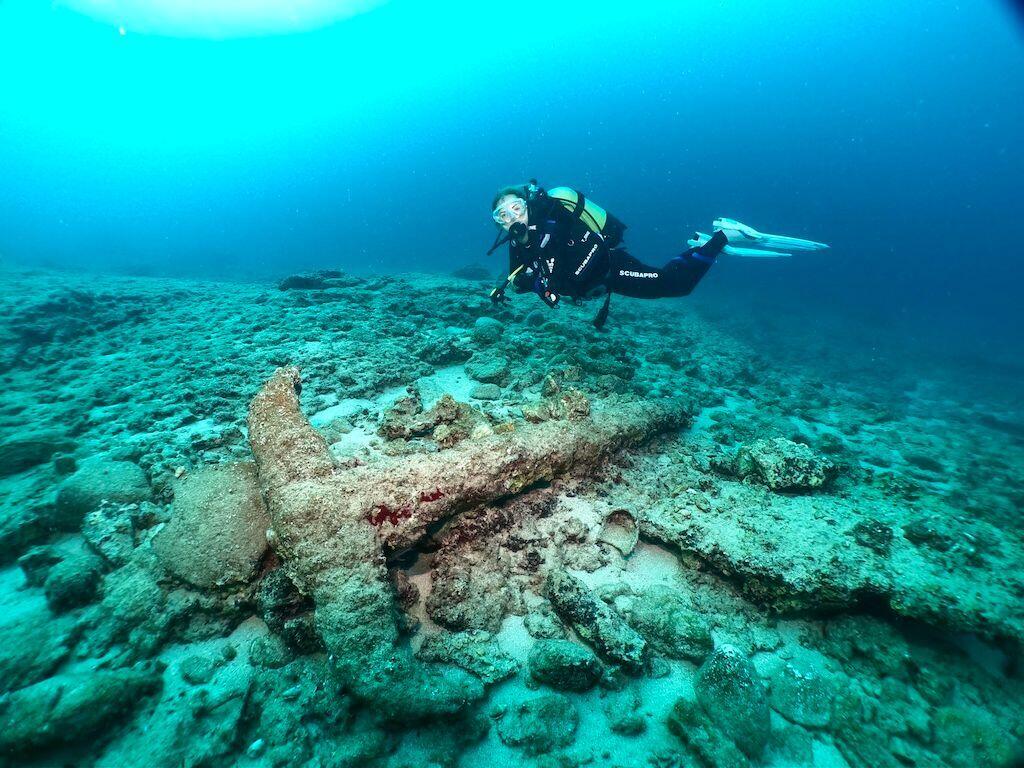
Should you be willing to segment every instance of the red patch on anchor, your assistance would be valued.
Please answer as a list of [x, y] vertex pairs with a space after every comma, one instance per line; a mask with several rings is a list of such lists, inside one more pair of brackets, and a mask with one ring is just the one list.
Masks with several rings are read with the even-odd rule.
[[[396, 526], [401, 521], [411, 517], [413, 510], [413, 505], [408, 505], [396, 508], [381, 504], [374, 507], [368, 514], [367, 518], [371, 525], [380, 526], [386, 522]], [[438, 488], [430, 492], [421, 492], [419, 496], [419, 503], [427, 503], [435, 501], [446, 495]]]

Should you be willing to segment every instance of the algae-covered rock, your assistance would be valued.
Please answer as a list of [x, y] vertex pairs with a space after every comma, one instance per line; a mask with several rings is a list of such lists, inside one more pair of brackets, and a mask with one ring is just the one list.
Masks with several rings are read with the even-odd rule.
[[113, 461], [100, 457], [94, 457], [83, 462], [75, 473], [65, 480], [58, 490], [56, 502], [56, 521], [59, 525], [73, 528], [80, 525], [85, 515], [98, 507], [104, 501], [123, 503], [139, 503], [149, 498], [150, 488], [145, 474], [139, 465], [126, 461]]
[[455, 631], [473, 629], [495, 632], [500, 629], [501, 622], [506, 612], [510, 597], [507, 575], [496, 561], [478, 563], [461, 561], [455, 558], [441, 557], [431, 575], [432, 588], [426, 602], [426, 609], [431, 618], [442, 626]]
[[614, 604], [629, 625], [643, 636], [653, 650], [671, 658], [702, 661], [712, 649], [711, 623], [707, 617], [700, 612], [676, 589], [662, 585], [655, 585], [632, 593], [628, 593], [616, 599]]
[[579, 715], [571, 701], [562, 694], [548, 694], [522, 701], [512, 706], [503, 716], [498, 724], [498, 734], [503, 744], [521, 749], [530, 757], [548, 753], [557, 748], [565, 747], [573, 742], [579, 722]]
[[144, 697], [161, 688], [161, 677], [152, 671], [123, 669], [79, 674], [60, 675], [9, 694], [0, 708], [0, 753], [21, 754], [62, 744], [68, 744], [97, 733], [118, 717], [139, 705]]
[[685, 698], [679, 698], [668, 716], [667, 724], [670, 731], [701, 757], [701, 764], [714, 768], [749, 768], [751, 762], [737, 744], [716, 725], [698, 703]]
[[254, 674], [251, 667], [238, 661], [224, 666], [207, 678], [207, 669], [199, 673], [206, 683], [201, 685], [168, 684], [151, 715], [136, 722], [135, 727], [110, 746], [96, 762], [96, 768], [179, 768], [183, 766], [206, 766], [234, 764], [245, 744], [238, 744], [244, 715], [249, 706]]
[[638, 736], [647, 730], [647, 721], [644, 713], [641, 709], [642, 703], [638, 686], [633, 685], [617, 691], [609, 691], [606, 695], [602, 706], [611, 731], [626, 736]]
[[63, 559], [50, 569], [43, 585], [48, 604], [55, 613], [82, 606], [92, 601], [97, 595], [103, 571], [103, 562], [101, 558], [89, 550], [83, 550]]
[[74, 443], [60, 432], [53, 430], [43, 430], [10, 437], [0, 443], [0, 478], [19, 473], [48, 461], [55, 453], [73, 450]]
[[949, 768], [973, 768], [977, 766], [1008, 766], [1013, 764], [1012, 759], [1021, 757], [1024, 744], [1001, 726], [989, 712], [974, 706], [948, 706], [937, 709], [933, 719], [937, 751]]
[[529, 634], [536, 639], [565, 639], [567, 634], [566, 629], [549, 606], [545, 604], [526, 614], [524, 618], [524, 626]]
[[475, 342], [482, 345], [492, 344], [498, 341], [501, 337], [504, 331], [504, 324], [493, 318], [484, 316], [477, 319], [474, 323], [472, 330], [472, 336]]
[[603, 667], [591, 650], [567, 640], [551, 639], [537, 641], [531, 650], [528, 659], [528, 664], [531, 677], [535, 680], [556, 689], [579, 692], [588, 690], [597, 684], [602, 674]]
[[175, 488], [173, 511], [170, 521], [154, 538], [153, 547], [162, 565], [181, 579], [196, 586], [209, 588], [243, 583], [251, 579], [267, 545], [266, 532], [271, 522], [258, 487], [254, 465], [250, 463], [228, 463], [204, 467], [186, 476]]
[[780, 666], [771, 679], [771, 706], [793, 723], [812, 728], [826, 728], [831, 721], [833, 701], [838, 692], [836, 677], [825, 668], [825, 659], [818, 654], [802, 651]]
[[633, 629], [616, 613], [592, 593], [582, 581], [565, 571], [554, 570], [549, 574], [546, 584], [546, 594], [557, 612], [584, 640], [593, 645], [599, 654], [636, 673], [642, 668], [646, 642], [642, 636]]
[[483, 383], [491, 383], [503, 386], [508, 383], [510, 372], [509, 362], [506, 358], [486, 355], [475, 355], [465, 366], [466, 373], [470, 378]]
[[470, 392], [470, 397], [474, 399], [491, 401], [500, 399], [502, 392], [500, 387], [496, 384], [489, 383], [487, 384], [477, 384]]
[[449, 663], [462, 668], [479, 678], [484, 684], [489, 685], [511, 677], [518, 671], [519, 664], [498, 646], [490, 633], [479, 631], [454, 633], [439, 632], [425, 636], [417, 652], [417, 657], [426, 661]]
[[742, 447], [736, 455], [734, 470], [738, 476], [751, 479], [764, 484], [774, 491], [794, 492], [815, 490], [826, 485], [836, 475], [836, 467], [831, 461], [814, 453], [808, 446], [782, 438], [775, 438], [755, 441]]
[[309, 597], [300, 593], [283, 568], [276, 568], [265, 573], [259, 583], [256, 593], [257, 606], [262, 617], [272, 632], [279, 636], [291, 647], [302, 652], [310, 653], [322, 650], [322, 644], [314, 629], [312, 616], [313, 604]]
[[115, 566], [124, 565], [130, 557], [134, 546], [134, 525], [130, 507], [126, 505], [105, 503], [86, 514], [83, 522], [82, 533], [89, 546], [109, 563]]
[[766, 693], [751, 662], [735, 647], [724, 645], [715, 650], [698, 670], [695, 685], [697, 701], [712, 723], [733, 741], [748, 757], [755, 758], [760, 755], [767, 743], [770, 733], [769, 709]]
[[68, 656], [74, 621], [69, 617], [53, 617], [40, 602], [30, 610], [17, 612], [12, 615], [0, 615], [0, 694], [35, 683], [52, 673]]
[[16, 558], [28, 546], [45, 539], [51, 531], [52, 526], [50, 522], [54, 511], [53, 505], [22, 504], [0, 504], [0, 564], [4, 564]]

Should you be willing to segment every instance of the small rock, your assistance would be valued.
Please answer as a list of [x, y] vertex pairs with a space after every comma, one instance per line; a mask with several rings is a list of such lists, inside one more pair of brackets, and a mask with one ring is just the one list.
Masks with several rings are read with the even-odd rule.
[[474, 341], [480, 344], [491, 344], [498, 341], [504, 332], [504, 324], [493, 318], [484, 316], [477, 319], [474, 324], [471, 333]]
[[486, 685], [507, 679], [515, 675], [519, 667], [518, 663], [498, 646], [490, 633], [479, 631], [470, 631], [457, 633], [440, 632], [426, 635], [416, 655], [423, 660], [453, 664], [462, 668], [476, 676]]
[[592, 651], [571, 641], [553, 639], [538, 641], [531, 650], [527, 661], [532, 678], [555, 689], [578, 692], [586, 691], [596, 685], [602, 674], [602, 666]]
[[475, 399], [492, 401], [500, 399], [502, 392], [500, 387], [495, 384], [477, 384], [470, 392], [470, 397]]
[[741, 448], [735, 457], [734, 470], [739, 477], [752, 479], [765, 485], [773, 491], [796, 492], [806, 492], [824, 487], [836, 476], [837, 468], [831, 461], [814, 453], [808, 446], [782, 438], [755, 441]]
[[255, 465], [251, 463], [226, 463], [200, 468], [176, 483], [172, 517], [170, 521], [153, 539], [153, 548], [164, 567], [183, 580], [195, 586], [207, 588], [244, 583], [251, 579], [267, 547], [266, 531], [271, 524], [256, 478]]
[[81, 674], [59, 675], [9, 694], [0, 713], [0, 753], [25, 754], [56, 745], [70, 743], [101, 732], [111, 723], [140, 704], [143, 697], [161, 688], [161, 677], [153, 672], [122, 669]]
[[10, 476], [47, 462], [56, 453], [74, 450], [74, 443], [61, 433], [54, 430], [46, 430], [22, 435], [0, 442], [0, 477]]
[[532, 637], [539, 639], [564, 639], [567, 632], [554, 613], [546, 605], [527, 614], [524, 619], [524, 626]]
[[281, 638], [273, 634], [267, 634], [253, 639], [249, 648], [249, 659], [253, 665], [269, 669], [278, 669], [289, 663], [293, 659], [293, 654]]
[[771, 679], [771, 705], [791, 722], [811, 728], [824, 728], [829, 725], [832, 714], [832, 704], [838, 692], [834, 676], [825, 667], [825, 659], [818, 654], [802, 650], [778, 669]]
[[104, 501], [119, 503], [139, 503], [149, 498], [150, 488], [144, 472], [138, 465], [125, 461], [111, 461], [98, 456], [83, 462], [77, 471], [62, 483], [57, 494], [55, 524], [63, 528], [73, 529], [78, 527], [87, 513], [97, 508]]
[[202, 654], [192, 654], [181, 661], [179, 668], [182, 679], [193, 685], [200, 685], [208, 683], [213, 677], [216, 670], [220, 663], [217, 659], [211, 656]]
[[88, 604], [96, 598], [102, 576], [103, 566], [102, 560], [90, 551], [83, 551], [60, 561], [50, 569], [43, 586], [47, 602], [54, 612], [61, 612]]
[[120, 566], [126, 563], [131, 555], [134, 547], [134, 528], [130, 511], [127, 505], [103, 503], [98, 508], [87, 513], [83, 521], [82, 534], [92, 549], [112, 565]]
[[561, 617], [572, 626], [582, 639], [592, 644], [599, 653], [614, 662], [619, 663], [634, 672], [642, 670], [646, 642], [641, 635], [626, 624], [621, 617], [599, 599], [577, 578], [565, 571], [554, 570], [550, 573], [546, 585], [547, 597]]
[[503, 744], [523, 750], [526, 755], [535, 756], [548, 753], [557, 748], [565, 747], [573, 742], [579, 721], [578, 713], [570, 700], [562, 694], [548, 694], [520, 702], [509, 709], [498, 723], [498, 734]]
[[770, 732], [770, 721], [767, 697], [763, 687], [750, 661], [735, 647], [724, 645], [715, 650], [698, 670], [695, 687], [698, 702], [713, 724], [732, 740], [743, 753], [752, 758], [759, 756], [767, 743]]
[[477, 355], [464, 365], [465, 371], [469, 377], [479, 382], [503, 385], [507, 382], [509, 376], [510, 368], [508, 360], [502, 357], [481, 356]]

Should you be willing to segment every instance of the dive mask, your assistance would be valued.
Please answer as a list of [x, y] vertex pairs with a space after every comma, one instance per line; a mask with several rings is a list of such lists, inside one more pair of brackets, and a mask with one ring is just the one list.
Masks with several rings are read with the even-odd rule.
[[527, 202], [521, 198], [509, 197], [502, 201], [492, 213], [492, 217], [496, 223], [504, 229], [509, 230], [512, 225], [517, 223], [526, 224], [527, 218]]

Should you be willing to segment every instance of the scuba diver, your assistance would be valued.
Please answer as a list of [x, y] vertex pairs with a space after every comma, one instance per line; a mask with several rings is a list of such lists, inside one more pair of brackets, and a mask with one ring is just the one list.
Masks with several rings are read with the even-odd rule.
[[[599, 329], [606, 323], [612, 293], [641, 299], [689, 296], [722, 252], [740, 256], [769, 257], [791, 255], [766, 249], [819, 250], [829, 246], [802, 239], [763, 234], [733, 219], [715, 219], [713, 235], [697, 233], [688, 242], [689, 248], [660, 268], [647, 266], [629, 254], [621, 245], [626, 225], [575, 189], [560, 187], [545, 191], [532, 179], [528, 184], [504, 187], [492, 199], [492, 219], [501, 229], [488, 255], [507, 242], [509, 246], [509, 275], [504, 284], [491, 291], [491, 300], [497, 303], [507, 300], [505, 293], [510, 283], [517, 293], [535, 292], [549, 307], [557, 307], [565, 295], [578, 305], [584, 298], [604, 294], [605, 300], [593, 324]], [[742, 248], [729, 243], [754, 243], [762, 248]]]

